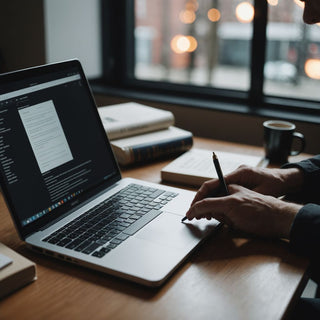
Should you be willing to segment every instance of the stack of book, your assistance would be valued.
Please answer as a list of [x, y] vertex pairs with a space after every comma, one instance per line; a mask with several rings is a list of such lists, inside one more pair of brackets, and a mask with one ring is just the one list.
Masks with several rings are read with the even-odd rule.
[[113, 151], [120, 165], [125, 166], [137, 163], [145, 163], [150, 161], [178, 155], [190, 149], [193, 143], [193, 136], [191, 132], [173, 126], [175, 121], [174, 116], [171, 112], [155, 108], [132, 102], [109, 106], [99, 107], [98, 111], [107, 134], [110, 140]]

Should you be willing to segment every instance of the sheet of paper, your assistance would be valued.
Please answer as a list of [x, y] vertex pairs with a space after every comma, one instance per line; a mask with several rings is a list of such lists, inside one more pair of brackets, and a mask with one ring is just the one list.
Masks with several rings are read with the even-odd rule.
[[19, 113], [28, 137], [41, 172], [42, 173], [48, 171], [73, 159], [73, 157], [56, 110], [53, 101], [49, 100], [26, 108], [20, 109]]

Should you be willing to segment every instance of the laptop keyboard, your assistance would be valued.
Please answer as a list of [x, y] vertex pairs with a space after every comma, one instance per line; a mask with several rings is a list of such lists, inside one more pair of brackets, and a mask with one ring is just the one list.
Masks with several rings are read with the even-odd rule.
[[99, 204], [61, 228], [46, 237], [43, 241], [90, 255], [101, 258], [156, 217], [161, 213], [160, 209], [179, 194], [165, 191], [160, 189], [143, 186], [136, 184], [130, 184], [107, 200]]

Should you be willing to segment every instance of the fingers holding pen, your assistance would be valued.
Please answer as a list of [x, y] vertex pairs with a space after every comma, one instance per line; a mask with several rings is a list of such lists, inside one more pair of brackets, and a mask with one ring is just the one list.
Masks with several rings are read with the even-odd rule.
[[222, 222], [231, 223], [227, 216], [229, 210], [235, 206], [236, 199], [232, 194], [233, 193], [237, 192], [239, 187], [231, 185], [229, 190], [231, 194], [227, 196], [219, 197], [210, 197], [202, 198], [199, 200], [194, 202], [191, 206], [186, 215], [189, 220], [191, 220], [194, 218], [198, 219], [205, 218], [209, 219], [214, 218]]
[[[212, 154], [212, 158], [213, 162], [218, 178], [219, 179], [214, 179], [204, 182], [198, 191], [194, 199], [191, 204], [191, 207], [196, 203], [199, 201], [208, 197], [215, 197], [219, 195], [225, 195], [229, 193], [228, 188], [221, 169], [219, 161], [214, 151]], [[207, 213], [206, 216], [209, 219], [210, 216]]]
[[270, 207], [274, 201], [271, 197], [267, 198], [263, 195], [257, 193], [242, 186], [230, 184], [232, 185], [228, 185], [229, 191], [229, 195], [225, 196], [201, 199], [192, 205], [186, 215], [186, 216], [190, 221], [194, 218], [198, 219], [211, 217], [232, 227], [243, 229], [243, 224], [245, 225], [253, 219], [257, 219], [257, 216], [261, 216], [261, 212], [266, 212], [270, 210]]
[[301, 209], [301, 205], [288, 203], [272, 196], [260, 194], [254, 191], [238, 185], [228, 185], [230, 194], [226, 196], [214, 198], [209, 198], [203, 199], [195, 203], [189, 210], [186, 215], [189, 220], [210, 217], [214, 218], [232, 228], [249, 234], [272, 238], [289, 237], [291, 225], [296, 214]]
[[203, 183], [197, 192], [191, 204], [192, 207], [196, 202], [197, 202], [210, 196], [211, 195], [213, 195], [219, 187], [220, 182], [219, 181], [218, 179], [213, 179]]
[[200, 219], [205, 218], [209, 220], [213, 218], [221, 222], [231, 225], [231, 221], [229, 219], [226, 214], [227, 210], [227, 204], [230, 200], [229, 201], [230, 195], [225, 197], [215, 198], [206, 198], [199, 201], [194, 204], [189, 210], [186, 215], [189, 220], [196, 219]]

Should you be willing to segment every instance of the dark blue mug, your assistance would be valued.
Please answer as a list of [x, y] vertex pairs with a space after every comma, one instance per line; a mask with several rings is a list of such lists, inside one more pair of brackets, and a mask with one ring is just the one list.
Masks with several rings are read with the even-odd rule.
[[[264, 146], [266, 157], [271, 163], [282, 164], [288, 162], [288, 156], [294, 156], [299, 154], [304, 151], [306, 142], [305, 141], [304, 135], [298, 132], [295, 132], [296, 127], [293, 123], [285, 121], [279, 120], [268, 120], [263, 123], [264, 129]], [[293, 140], [299, 140], [299, 146], [298, 150], [292, 150]]]

